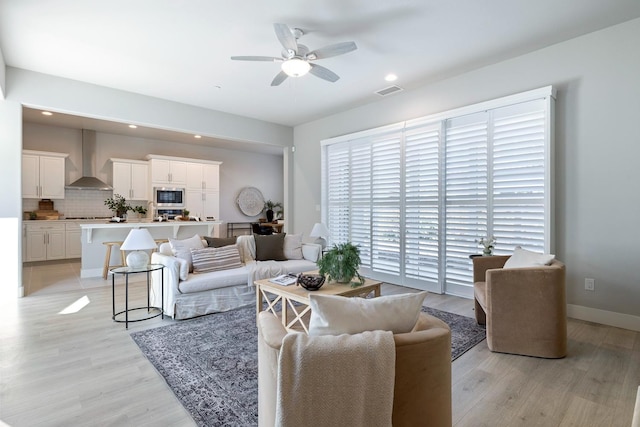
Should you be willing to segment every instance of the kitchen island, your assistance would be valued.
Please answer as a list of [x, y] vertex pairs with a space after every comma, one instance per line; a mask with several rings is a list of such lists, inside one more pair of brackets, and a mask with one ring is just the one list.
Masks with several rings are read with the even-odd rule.
[[[106, 248], [103, 242], [124, 241], [132, 228], [147, 228], [154, 239], [167, 239], [171, 238], [182, 239], [191, 237], [196, 234], [200, 236], [219, 236], [219, 226], [223, 221], [167, 221], [159, 222], [147, 220], [140, 220], [136, 222], [115, 222], [103, 221], [81, 224], [82, 238], [81, 277], [85, 278], [102, 276], [102, 272]], [[112, 254], [112, 261], [120, 258]]]

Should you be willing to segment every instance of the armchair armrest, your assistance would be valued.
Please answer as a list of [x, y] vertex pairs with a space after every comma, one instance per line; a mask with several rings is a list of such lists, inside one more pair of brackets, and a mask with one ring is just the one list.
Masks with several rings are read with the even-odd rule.
[[283, 338], [287, 333], [280, 320], [276, 316], [269, 312], [261, 311], [258, 315], [259, 330], [264, 343], [273, 349], [279, 351], [281, 347]]
[[482, 282], [486, 281], [486, 271], [490, 269], [497, 269], [502, 268], [510, 256], [479, 256], [472, 258], [473, 264], [473, 282]]
[[261, 426], [273, 426], [275, 423], [275, 414], [277, 390], [277, 377], [278, 359], [282, 341], [287, 332], [283, 326], [279, 318], [269, 312], [258, 312], [257, 324], [258, 322], [258, 403], [259, 407], [258, 414], [259, 418], [258, 423]]

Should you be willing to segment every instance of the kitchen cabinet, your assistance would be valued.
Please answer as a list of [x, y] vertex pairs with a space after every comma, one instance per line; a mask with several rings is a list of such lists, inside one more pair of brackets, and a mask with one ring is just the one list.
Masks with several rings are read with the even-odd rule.
[[22, 197], [39, 199], [43, 198], [54, 199], [64, 199], [65, 193], [65, 158], [69, 155], [65, 153], [52, 153], [27, 150], [23, 150], [22, 159]]
[[26, 256], [24, 260], [28, 262], [62, 259], [66, 258], [66, 232], [64, 223], [57, 224], [49, 222], [38, 223], [34, 221], [26, 224]]
[[203, 219], [212, 218], [219, 219], [219, 169], [221, 162], [212, 162], [190, 162], [187, 166], [186, 207], [192, 214], [200, 217]]
[[199, 216], [202, 220], [211, 219], [219, 219], [219, 191], [186, 190], [186, 201], [185, 206], [190, 211], [190, 215], [195, 216]]
[[121, 195], [130, 200], [149, 200], [149, 169], [148, 162], [144, 161], [140, 161], [123, 159], [112, 159], [113, 167], [113, 193]]
[[219, 191], [219, 168], [220, 162], [213, 162], [209, 163], [187, 163], [186, 188], [188, 190]]
[[149, 160], [151, 181], [153, 186], [173, 186], [184, 187], [186, 184], [187, 166], [187, 162], [179, 160], [172, 160], [161, 156], [157, 157], [148, 156]]
[[65, 258], [81, 258], [82, 252], [82, 248], [81, 241], [82, 231], [79, 223], [65, 223]]

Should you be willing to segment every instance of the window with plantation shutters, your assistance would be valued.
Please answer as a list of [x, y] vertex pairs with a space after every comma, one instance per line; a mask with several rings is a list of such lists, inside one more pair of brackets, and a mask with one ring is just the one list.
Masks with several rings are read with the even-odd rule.
[[495, 110], [493, 114], [493, 142], [492, 151], [493, 155], [491, 175], [493, 204], [492, 233], [501, 242], [495, 253], [510, 254], [516, 246], [521, 246], [531, 250], [541, 252], [545, 252], [545, 210], [547, 194], [545, 179], [546, 165], [545, 151], [546, 147], [545, 128], [547, 122], [544, 101], [539, 100]]
[[436, 123], [406, 130], [404, 137], [405, 188], [404, 193], [404, 256], [405, 278], [404, 284], [418, 286], [424, 283], [430, 283], [432, 289], [439, 289], [439, 215], [440, 193], [439, 188], [440, 182], [439, 151], [441, 132], [441, 124]]
[[482, 237], [496, 236], [495, 254], [509, 254], [517, 246], [540, 252], [552, 252], [552, 158], [553, 88], [549, 87], [407, 122], [323, 141], [323, 219], [331, 231], [331, 243], [353, 242], [361, 248], [362, 272], [369, 277], [436, 292], [472, 297], [472, 284], [470, 255], [482, 252], [476, 241]]

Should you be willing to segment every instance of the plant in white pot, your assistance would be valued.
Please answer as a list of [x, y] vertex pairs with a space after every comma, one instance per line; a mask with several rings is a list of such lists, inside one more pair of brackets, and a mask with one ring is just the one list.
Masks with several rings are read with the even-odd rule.
[[352, 287], [358, 286], [364, 284], [364, 278], [359, 274], [358, 269], [361, 263], [359, 248], [348, 241], [347, 243], [337, 244], [327, 251], [317, 262], [319, 269], [319, 274], [327, 276], [329, 280], [334, 280], [340, 283], [350, 283]]

